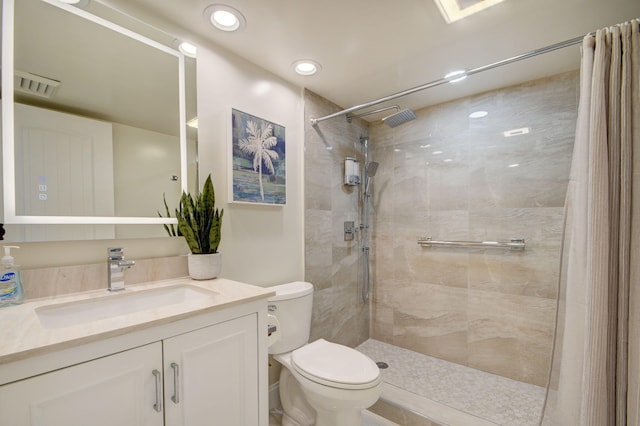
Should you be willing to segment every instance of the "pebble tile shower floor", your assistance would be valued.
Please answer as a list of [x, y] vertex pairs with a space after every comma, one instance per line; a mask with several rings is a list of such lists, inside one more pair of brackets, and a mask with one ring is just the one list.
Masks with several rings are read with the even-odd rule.
[[[537, 426], [544, 399], [544, 388], [503, 377], [421, 354], [372, 339], [355, 348], [377, 362], [382, 361], [390, 365], [382, 371], [384, 382], [425, 398], [501, 426]], [[433, 413], [423, 413], [430, 417], [437, 420]], [[390, 401], [397, 404], [401, 401]]]

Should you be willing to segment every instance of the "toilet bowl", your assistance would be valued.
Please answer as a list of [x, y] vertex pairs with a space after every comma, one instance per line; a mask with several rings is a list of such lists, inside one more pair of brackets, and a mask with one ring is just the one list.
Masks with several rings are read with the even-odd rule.
[[313, 287], [310, 283], [297, 282], [273, 287], [277, 294], [269, 300], [269, 311], [278, 321], [277, 339], [268, 350], [283, 367], [280, 376], [280, 397], [284, 411], [283, 426], [351, 426], [360, 424], [361, 412], [376, 402], [381, 393], [382, 377], [376, 364], [370, 358], [351, 348], [321, 339], [308, 343], [312, 305]]
[[[314, 409], [316, 415], [315, 426], [357, 425], [360, 421], [361, 411], [374, 404], [380, 396], [382, 379], [378, 367], [371, 359], [351, 348], [319, 339], [290, 353], [277, 355], [273, 357], [284, 366], [285, 382], [281, 382], [281, 400], [284, 405], [295, 405], [295, 401], [291, 401], [292, 394], [295, 397], [301, 390], [308, 405]], [[291, 382], [287, 375], [293, 375], [295, 383]], [[302, 410], [298, 404], [296, 411]], [[305, 419], [311, 417], [306, 412]], [[303, 425], [315, 423], [297, 423]]]

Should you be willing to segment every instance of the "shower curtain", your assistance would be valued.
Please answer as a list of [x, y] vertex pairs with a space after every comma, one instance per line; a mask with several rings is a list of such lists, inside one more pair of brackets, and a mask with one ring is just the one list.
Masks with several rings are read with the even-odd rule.
[[639, 32], [640, 19], [601, 30], [583, 39], [579, 110], [570, 180], [567, 196], [564, 246], [562, 256], [557, 328], [553, 359], [547, 396], [541, 424], [563, 426], [588, 426], [638, 425], [640, 362], [640, 37]]

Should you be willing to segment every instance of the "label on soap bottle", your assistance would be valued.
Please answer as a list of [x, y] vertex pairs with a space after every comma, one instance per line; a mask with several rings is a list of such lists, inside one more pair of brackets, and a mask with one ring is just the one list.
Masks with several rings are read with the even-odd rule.
[[15, 299], [18, 295], [18, 286], [15, 280], [16, 276], [16, 273], [12, 271], [4, 272], [0, 277], [0, 301], [6, 300], [4, 301]]

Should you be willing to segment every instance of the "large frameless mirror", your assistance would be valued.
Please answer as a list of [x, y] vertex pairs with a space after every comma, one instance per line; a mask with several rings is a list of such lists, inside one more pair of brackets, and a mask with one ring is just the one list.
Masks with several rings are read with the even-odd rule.
[[2, 94], [13, 93], [2, 98], [3, 151], [3, 217], [7, 233], [4, 238], [11, 241], [41, 241], [77, 239], [152, 237], [165, 235], [162, 223], [174, 223], [175, 219], [159, 217], [158, 212], [164, 213], [164, 199], [172, 210], [177, 205], [181, 191], [196, 188], [196, 131], [188, 128], [187, 121], [195, 116], [195, 60], [187, 58], [175, 49], [171, 37], [109, 8], [95, 0], [81, 2], [77, 8], [55, 0], [3, 0], [2, 51], [2, 80]]

